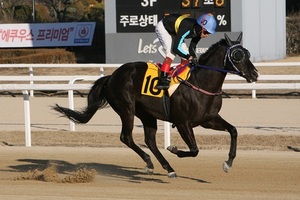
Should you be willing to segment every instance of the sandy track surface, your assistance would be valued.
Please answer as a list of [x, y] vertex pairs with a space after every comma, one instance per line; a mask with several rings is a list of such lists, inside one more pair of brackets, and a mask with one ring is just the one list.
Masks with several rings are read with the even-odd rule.
[[[153, 161], [156, 168], [153, 175], [145, 174], [143, 168], [145, 164], [137, 155], [127, 148], [55, 147], [2, 147], [0, 149], [1, 154], [0, 171], [0, 199], [10, 200], [53, 199], [71, 200], [110, 199], [209, 199], [213, 200], [228, 199], [236, 200], [245, 199], [268, 199], [273, 200], [278, 199], [300, 199], [300, 164], [299, 153], [288, 151], [239, 151], [233, 167], [229, 173], [224, 173], [221, 167], [222, 162], [226, 159], [227, 151], [219, 150], [204, 150], [195, 158], [188, 158], [180, 159], [165, 150], [161, 150], [178, 174], [178, 178], [174, 179], [167, 178], [166, 173], [153, 157]], [[27, 171], [34, 169], [43, 169], [50, 163], [57, 165], [57, 171], [61, 176], [72, 173], [77, 167], [84, 166], [88, 169], [94, 169], [96, 173], [95, 179], [88, 183], [67, 183], [43, 182], [36, 180], [15, 180]]]

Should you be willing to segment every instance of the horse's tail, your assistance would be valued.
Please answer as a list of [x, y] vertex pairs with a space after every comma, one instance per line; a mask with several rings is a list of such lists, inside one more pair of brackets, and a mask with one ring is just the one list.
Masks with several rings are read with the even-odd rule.
[[78, 111], [72, 110], [68, 108], [62, 107], [57, 104], [53, 107], [54, 110], [62, 114], [64, 115], [62, 116], [68, 117], [68, 118], [76, 123], [86, 123], [91, 119], [98, 109], [105, 107], [108, 103], [105, 97], [103, 89], [107, 82], [110, 77], [111, 76], [106, 76], [97, 80], [92, 87], [88, 95], [88, 104], [86, 108], [82, 111]]

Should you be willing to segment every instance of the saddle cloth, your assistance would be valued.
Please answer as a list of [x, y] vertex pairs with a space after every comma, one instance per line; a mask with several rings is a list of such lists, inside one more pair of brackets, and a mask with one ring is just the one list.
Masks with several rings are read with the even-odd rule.
[[[141, 94], [149, 96], [157, 97], [159, 98], [163, 96], [164, 92], [163, 90], [157, 89], [155, 87], [157, 84], [159, 77], [160, 69], [158, 65], [156, 64], [148, 62], [147, 65], [147, 69], [144, 76], [143, 83], [141, 91]], [[178, 66], [170, 70], [171, 77], [170, 75], [171, 80], [169, 89], [168, 90], [168, 95], [170, 96], [174, 93], [178, 86], [179, 86], [180, 82], [177, 77], [179, 77], [184, 80], [188, 79], [190, 74], [190, 68], [186, 66]]]

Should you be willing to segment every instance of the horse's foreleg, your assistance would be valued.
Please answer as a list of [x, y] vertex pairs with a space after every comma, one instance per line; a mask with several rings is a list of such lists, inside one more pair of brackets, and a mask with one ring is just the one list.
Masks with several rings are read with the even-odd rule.
[[188, 146], [190, 150], [191, 151], [186, 151], [178, 150], [176, 146], [171, 146], [167, 148], [169, 151], [175, 154], [179, 157], [195, 157], [198, 155], [199, 149], [198, 149], [194, 134], [193, 130], [191, 126], [187, 124], [176, 124], [176, 126], [182, 138]]
[[216, 130], [224, 131], [228, 131], [230, 133], [231, 139], [230, 150], [228, 156], [228, 160], [223, 163], [223, 170], [226, 172], [228, 172], [231, 167], [232, 167], [233, 161], [236, 156], [237, 143], [237, 139], [238, 133], [235, 127], [226, 121], [220, 116], [218, 116], [212, 120], [203, 124], [200, 125], [204, 127], [204, 128], [208, 128]]
[[226, 172], [228, 172], [231, 167], [232, 167], [233, 161], [236, 156], [237, 142], [237, 135], [238, 135], [237, 131], [235, 127], [229, 124], [228, 125], [228, 129], [227, 129], [229, 132], [231, 136], [231, 141], [228, 161], [225, 161], [223, 165], [223, 170]]

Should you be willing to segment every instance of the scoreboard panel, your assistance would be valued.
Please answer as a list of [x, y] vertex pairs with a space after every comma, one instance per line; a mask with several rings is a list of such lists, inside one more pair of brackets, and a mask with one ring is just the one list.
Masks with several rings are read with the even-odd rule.
[[231, 30], [230, 0], [116, 0], [116, 27], [117, 33], [144, 32], [154, 32], [156, 24], [166, 15], [173, 13], [184, 14], [189, 14], [193, 18], [197, 18], [205, 13], [212, 13], [215, 17], [217, 21], [217, 32], [230, 32]]

